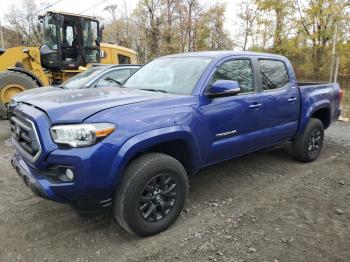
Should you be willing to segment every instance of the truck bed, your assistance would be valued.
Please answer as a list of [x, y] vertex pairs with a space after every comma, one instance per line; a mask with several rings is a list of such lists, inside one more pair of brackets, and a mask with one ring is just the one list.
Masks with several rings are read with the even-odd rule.
[[330, 116], [329, 114], [328, 124], [324, 127], [327, 128], [330, 124], [330, 123], [338, 119], [340, 113], [339, 108], [340, 99], [339, 96], [339, 90], [340, 88], [338, 83], [312, 82], [298, 82], [298, 86], [300, 91], [301, 99], [301, 105], [300, 125], [301, 129], [298, 131], [301, 131], [308, 121], [309, 116], [313, 110], [314, 111], [319, 108], [324, 108], [324, 110], [329, 110]]
[[321, 82], [305, 81], [298, 81], [297, 83], [299, 87], [310, 86], [321, 86], [333, 84], [334, 83], [326, 82]]

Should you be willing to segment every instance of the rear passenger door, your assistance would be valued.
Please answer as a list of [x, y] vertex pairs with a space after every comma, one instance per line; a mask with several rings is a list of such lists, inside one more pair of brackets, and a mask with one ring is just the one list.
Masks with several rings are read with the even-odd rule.
[[257, 62], [260, 76], [260, 89], [262, 105], [263, 128], [262, 133], [264, 143], [268, 146], [290, 138], [294, 135], [297, 129], [300, 109], [300, 97], [298, 88], [295, 80], [295, 76], [288, 73], [288, 64], [284, 61], [275, 59], [259, 58]]

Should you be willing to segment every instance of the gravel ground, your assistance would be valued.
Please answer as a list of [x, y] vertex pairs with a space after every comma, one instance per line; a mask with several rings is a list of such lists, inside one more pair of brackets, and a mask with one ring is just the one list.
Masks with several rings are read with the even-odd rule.
[[8, 141], [10, 135], [6, 121], [0, 121], [0, 261], [274, 261], [349, 261], [350, 255], [350, 124], [336, 123], [326, 133], [324, 148], [318, 160], [309, 164], [302, 164], [292, 159], [289, 144], [222, 163], [206, 169], [190, 179], [190, 194], [184, 211], [174, 225], [165, 232], [153, 237], [142, 239], [127, 234], [119, 227], [110, 213], [91, 218], [81, 218], [68, 206], [38, 198], [29, 192], [10, 165], [10, 159], [13, 149]]

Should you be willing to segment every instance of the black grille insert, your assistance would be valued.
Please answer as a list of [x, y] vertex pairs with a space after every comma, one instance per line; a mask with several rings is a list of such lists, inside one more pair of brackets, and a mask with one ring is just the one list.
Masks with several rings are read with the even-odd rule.
[[25, 118], [15, 115], [10, 119], [11, 129], [13, 140], [15, 144], [20, 147], [21, 151], [27, 154], [33, 159], [34, 159], [40, 154], [41, 148], [38, 139], [36, 131], [33, 123], [29, 120]]

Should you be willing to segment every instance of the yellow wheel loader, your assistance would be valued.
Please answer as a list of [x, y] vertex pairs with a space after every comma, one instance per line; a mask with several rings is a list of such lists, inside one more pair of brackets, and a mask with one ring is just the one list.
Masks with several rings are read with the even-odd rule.
[[39, 22], [38, 26], [43, 34], [43, 44], [40, 48], [20, 46], [7, 49], [0, 49], [0, 115], [6, 118], [6, 105], [14, 95], [25, 90], [50, 85], [57, 85], [77, 74], [85, 70], [90, 66], [97, 63], [110, 64], [134, 64], [138, 63], [138, 56], [137, 52], [127, 48], [112, 44], [101, 43], [103, 26], [100, 26], [99, 21], [93, 17], [77, 15], [68, 13], [56, 12], [48, 12], [44, 15], [39, 17]]

